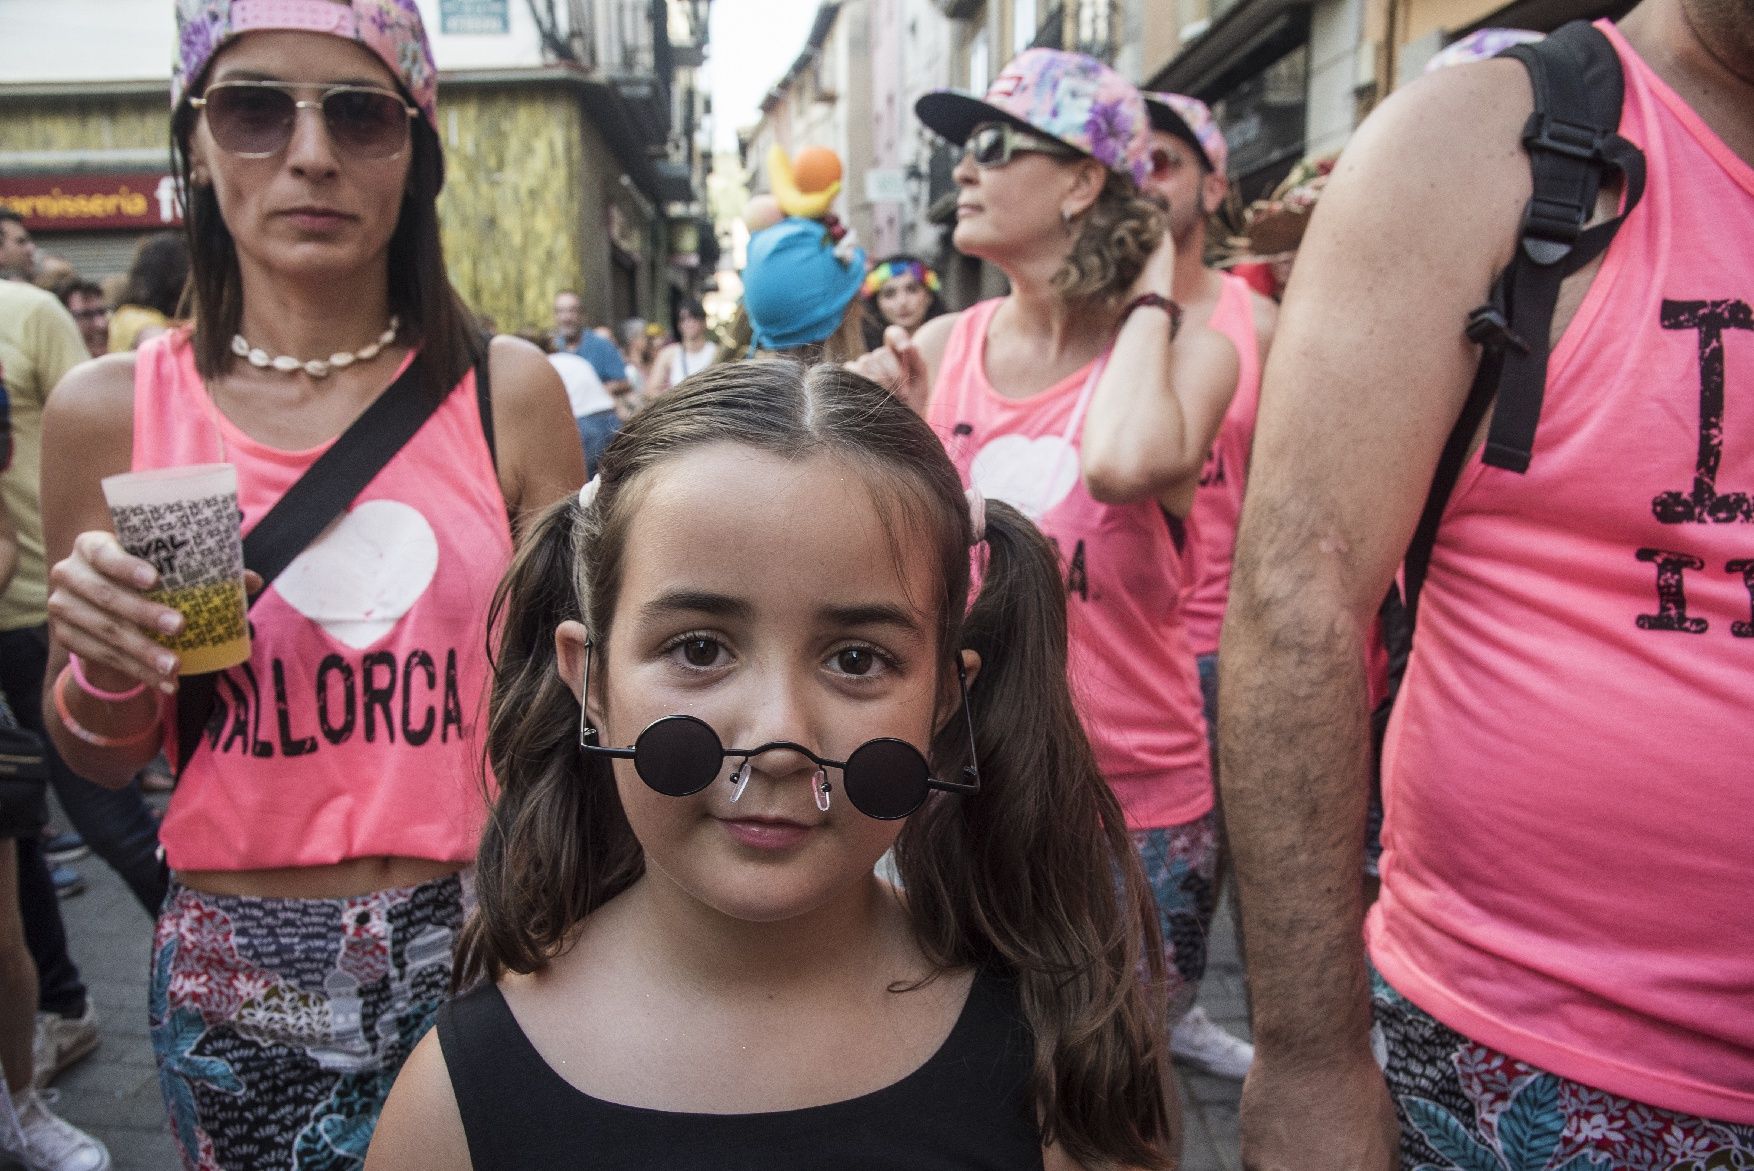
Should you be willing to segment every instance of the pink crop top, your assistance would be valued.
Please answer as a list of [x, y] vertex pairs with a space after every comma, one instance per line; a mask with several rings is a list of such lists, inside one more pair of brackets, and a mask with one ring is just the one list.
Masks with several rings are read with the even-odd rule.
[[1223, 286], [1209, 326], [1232, 342], [1238, 352], [1239, 370], [1236, 389], [1207, 458], [1188, 520], [1190, 582], [1182, 601], [1182, 616], [1195, 655], [1216, 653], [1225, 610], [1238, 523], [1242, 506], [1259, 398], [1261, 359], [1250, 286], [1241, 277], [1222, 273]]
[[[160, 834], [173, 870], [238, 870], [322, 865], [363, 856], [402, 856], [462, 862], [473, 858], [486, 810], [475, 730], [483, 714], [486, 680], [485, 621], [492, 592], [509, 561], [512, 546], [505, 505], [483, 432], [472, 371], [336, 523], [284, 570], [251, 610], [252, 657], [219, 677], [217, 733], [210, 730], [181, 776]], [[216, 461], [236, 464], [244, 532], [248, 531], [329, 445], [303, 451], [275, 450], [247, 436], [216, 408], [197, 373], [188, 334], [180, 329], [144, 344], [136, 359], [133, 466], [137, 470]], [[167, 748], [174, 748], [174, 712], [167, 719]]]
[[1082, 423], [1098, 370], [1097, 362], [1028, 399], [1005, 398], [987, 380], [984, 363], [987, 328], [1002, 301], [989, 300], [964, 311], [952, 330], [928, 411], [928, 421], [942, 439], [965, 484], [977, 484], [988, 498], [1005, 500], [1032, 517], [1058, 548], [1065, 566], [1068, 592], [1071, 684], [1098, 762], [1134, 830], [1163, 828], [1201, 818], [1214, 804], [1198, 674], [1176, 610], [1185, 575], [1176, 522], [1153, 499], [1112, 507], [1093, 500], [1082, 485], [1079, 445]]
[[1754, 174], [1606, 23], [1627, 79], [1620, 132], [1646, 151], [1649, 189], [1620, 229], [1575, 317], [1554, 350], [1530, 468], [1520, 475], [1471, 460], [1449, 502], [1421, 598], [1416, 645], [1385, 745], [1382, 895], [1367, 923], [1371, 955], [1384, 978], [1416, 1004], [1464, 1035], [1561, 1076], [1648, 1104], [1724, 1121], [1754, 1125], [1754, 620]]

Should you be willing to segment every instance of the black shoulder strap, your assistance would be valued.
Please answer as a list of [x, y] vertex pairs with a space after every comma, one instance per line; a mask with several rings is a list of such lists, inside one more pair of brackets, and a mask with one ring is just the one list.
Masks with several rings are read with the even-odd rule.
[[[1481, 360], [1461, 414], [1441, 456], [1423, 512], [1404, 561], [1405, 605], [1411, 622], [1441, 518], [1487, 410], [1494, 412], [1482, 458], [1489, 465], [1520, 473], [1529, 465], [1546, 383], [1551, 326], [1561, 282], [1605, 251], [1622, 222], [1642, 198], [1645, 182], [1644, 158], [1640, 150], [1617, 133], [1625, 87], [1618, 55], [1605, 34], [1587, 22], [1572, 22], [1538, 43], [1514, 46], [1503, 54], [1520, 60], [1529, 73], [1534, 106], [1521, 138], [1530, 159], [1533, 191], [1520, 226], [1517, 252], [1494, 284], [1490, 301], [1468, 316], [1467, 337], [1483, 346]], [[1584, 228], [1594, 214], [1602, 180], [1612, 171], [1624, 177], [1621, 213], [1599, 224]]]
[[[1642, 196], [1645, 178], [1643, 153], [1617, 133], [1625, 87], [1618, 56], [1605, 34], [1586, 22], [1572, 22], [1541, 42], [1506, 50], [1528, 68], [1535, 105], [1522, 137], [1531, 162], [1533, 192], [1524, 214], [1517, 255], [1500, 279], [1501, 296], [1470, 319], [1470, 337], [1482, 342], [1496, 335], [1501, 339], [1498, 404], [1483, 457], [1488, 464], [1520, 473], [1527, 470], [1545, 385], [1551, 324], [1561, 281], [1600, 255]], [[1603, 178], [1614, 171], [1624, 178], [1623, 207], [1618, 216], [1585, 230], [1584, 226], [1594, 214]]]
[[[333, 522], [434, 413], [447, 395], [434, 391], [418, 352], [402, 373], [299, 478], [243, 540], [244, 564], [263, 578], [263, 588], [251, 601], [261, 597], [268, 584]], [[217, 673], [186, 676], [179, 687], [177, 706], [178, 772], [186, 767], [213, 712], [216, 695]]]

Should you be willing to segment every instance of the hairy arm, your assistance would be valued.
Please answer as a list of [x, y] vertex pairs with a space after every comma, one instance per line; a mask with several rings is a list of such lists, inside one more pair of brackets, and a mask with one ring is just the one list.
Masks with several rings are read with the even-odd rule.
[[365, 1163], [365, 1171], [468, 1171], [472, 1166], [465, 1133], [436, 1030], [430, 1030], [412, 1052], [393, 1085], [379, 1117]]
[[515, 528], [562, 496], [577, 491], [585, 479], [584, 454], [562, 381], [540, 350], [522, 339], [500, 336], [493, 339], [490, 352], [493, 414], [501, 488]]
[[[1210, 446], [1236, 388], [1240, 362], [1231, 342], [1205, 325], [1188, 322], [1172, 341], [1167, 313], [1143, 307], [1125, 318], [1090, 403], [1081, 438], [1081, 471], [1091, 497], [1109, 505], [1155, 497], [1174, 514], [1185, 517]], [[1175, 256], [1173, 240], [1167, 233], [1129, 294], [1129, 299], [1148, 293], [1170, 296]]]
[[1493, 274], [1506, 261], [1529, 184], [1517, 132], [1530, 104], [1519, 66], [1510, 62], [1447, 71], [1398, 92], [1356, 135], [1329, 184], [1303, 245], [1269, 359], [1223, 640], [1220, 774], [1249, 947], [1257, 1058], [1243, 1091], [1243, 1155], [1250, 1168], [1395, 1167], [1393, 1107], [1368, 1048], [1369, 1011], [1362, 939], [1361, 853], [1368, 785], [1363, 641], [1417, 521], [1442, 446], [1457, 417], [1478, 357], [1462, 334], [1466, 313], [1484, 299]]

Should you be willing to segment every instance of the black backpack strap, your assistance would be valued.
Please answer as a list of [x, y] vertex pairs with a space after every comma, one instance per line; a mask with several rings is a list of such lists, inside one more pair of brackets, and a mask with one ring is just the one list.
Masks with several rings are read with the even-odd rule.
[[[1617, 133], [1624, 86], [1619, 58], [1605, 34], [1586, 22], [1572, 22], [1539, 43], [1515, 46], [1504, 53], [1521, 61], [1529, 72], [1534, 106], [1521, 138], [1530, 157], [1533, 191], [1520, 226], [1518, 251], [1494, 287], [1491, 301], [1470, 314], [1466, 335], [1486, 348], [1476, 380], [1490, 379], [1498, 401], [1482, 458], [1490, 465], [1522, 474], [1529, 464], [1547, 376], [1552, 321], [1562, 280], [1599, 256], [1643, 195], [1645, 176], [1643, 153]], [[1621, 214], [1588, 229], [1603, 180], [1611, 171], [1623, 176], [1624, 190]]]
[[[437, 410], [447, 395], [433, 390], [418, 352], [402, 373], [297, 480], [243, 540], [244, 564], [263, 578], [262, 587], [251, 600], [251, 606], [279, 574], [340, 515]], [[186, 676], [180, 684], [177, 702], [178, 774], [188, 765], [215, 710], [218, 672]]]

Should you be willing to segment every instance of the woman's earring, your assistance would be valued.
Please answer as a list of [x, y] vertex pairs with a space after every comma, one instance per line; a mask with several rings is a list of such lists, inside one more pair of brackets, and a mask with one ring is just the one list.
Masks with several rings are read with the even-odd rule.
[[751, 773], [751, 763], [746, 759], [741, 767], [735, 771], [729, 779], [734, 786], [731, 798], [732, 803], [738, 802], [746, 789]]
[[1062, 208], [1060, 215], [1064, 229], [1070, 235], [1073, 230], [1073, 215], [1067, 210]]
[[829, 811], [832, 786], [827, 780], [824, 769], [818, 768], [813, 777], [812, 783], [816, 806], [820, 811], [825, 813]]

